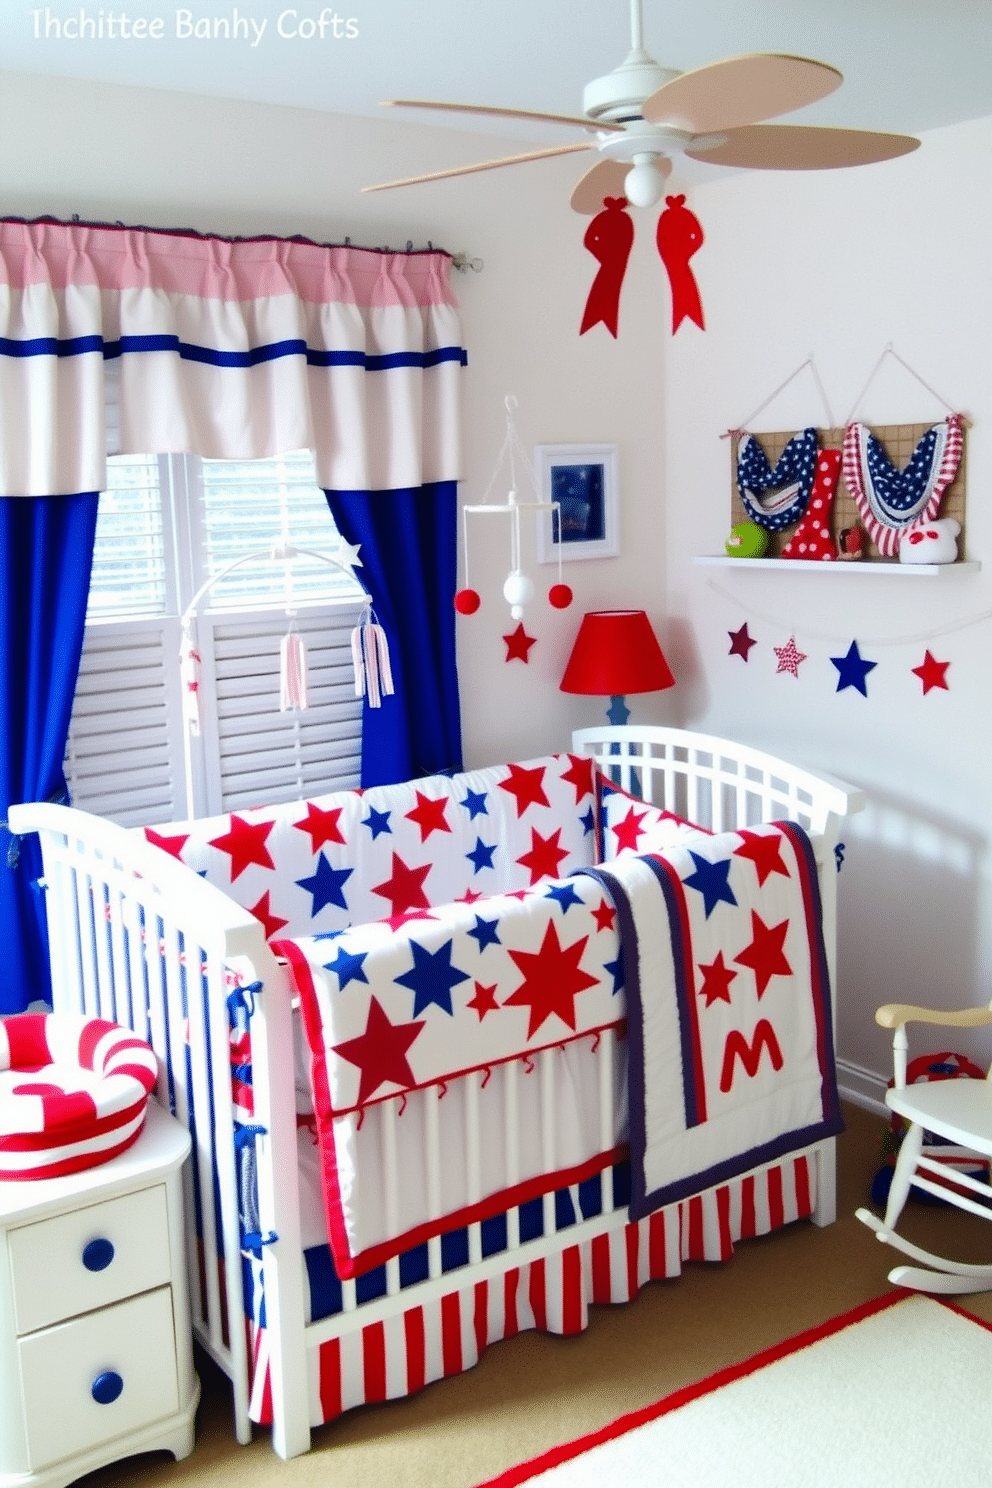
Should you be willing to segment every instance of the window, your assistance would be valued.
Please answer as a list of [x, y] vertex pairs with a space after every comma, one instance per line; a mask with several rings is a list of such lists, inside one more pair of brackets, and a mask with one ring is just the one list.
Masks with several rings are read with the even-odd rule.
[[[359, 784], [362, 703], [355, 697], [349, 636], [362, 610], [364, 592], [352, 576], [321, 558], [340, 551], [340, 541], [323, 494], [315, 484], [311, 454], [304, 451], [264, 461], [216, 461], [187, 456], [118, 456], [108, 459], [108, 489], [101, 495], [84, 646], [66, 754], [66, 774], [73, 803], [126, 825], [154, 824], [312, 795]], [[190, 786], [187, 781], [179, 663], [182, 613], [202, 590], [195, 614], [201, 660], [201, 735], [190, 740]], [[279, 710], [280, 643], [292, 620], [307, 647], [309, 708], [303, 712]], [[249, 556], [290, 545], [299, 552], [291, 562]]]

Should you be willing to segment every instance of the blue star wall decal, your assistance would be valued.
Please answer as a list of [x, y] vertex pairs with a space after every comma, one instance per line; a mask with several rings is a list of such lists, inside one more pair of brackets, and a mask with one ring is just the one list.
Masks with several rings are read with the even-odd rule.
[[488, 815], [487, 796], [487, 792], [474, 792], [468, 788], [465, 800], [459, 803], [470, 812], [470, 820], [474, 820], [476, 816], [483, 814]]
[[482, 842], [481, 838], [477, 837], [474, 849], [465, 855], [473, 864], [476, 873], [485, 868], [494, 868], [493, 856], [497, 848], [498, 844], [487, 845]]
[[399, 984], [410, 988], [414, 993], [414, 1005], [412, 1017], [416, 1018], [428, 1005], [434, 1004], [450, 1016], [454, 1016], [451, 998], [451, 989], [462, 981], [469, 980], [468, 974], [451, 965], [453, 940], [449, 940], [433, 953], [415, 941], [410, 943], [414, 964], [410, 971], [393, 979]]
[[316, 871], [311, 877], [296, 881], [297, 885], [312, 895], [311, 917], [315, 917], [321, 909], [332, 904], [344, 909], [348, 907], [343, 891], [343, 886], [354, 870], [350, 868], [335, 870], [322, 850], [318, 861]]
[[867, 698], [866, 675], [878, 664], [861, 657], [856, 639], [852, 641], [845, 656], [829, 658], [838, 671], [837, 693], [851, 686]]
[[573, 905], [582, 906], [582, 901], [571, 882], [549, 887], [545, 896], [547, 898], [556, 900], [564, 913]]
[[389, 824], [390, 811], [378, 811], [370, 805], [368, 817], [364, 819], [362, 824], [369, 828], [373, 841], [383, 834], [392, 834], [392, 829]]
[[352, 954], [347, 952], [344, 947], [339, 947], [337, 955], [333, 962], [324, 963], [325, 969], [335, 973], [339, 980], [339, 990], [343, 990], [352, 981], [368, 983], [368, 979], [363, 970], [363, 964], [368, 953], [363, 952]]
[[498, 936], [498, 920], [488, 921], [477, 915], [475, 927], [465, 932], [478, 940], [480, 953], [489, 945], [498, 945], [502, 944]]
[[684, 886], [693, 888], [702, 894], [707, 918], [719, 902], [725, 902], [731, 905], [736, 905], [738, 901], [729, 885], [728, 879], [731, 866], [731, 859], [718, 860], [712, 863], [694, 852], [689, 852], [696, 866], [695, 872], [683, 880]]

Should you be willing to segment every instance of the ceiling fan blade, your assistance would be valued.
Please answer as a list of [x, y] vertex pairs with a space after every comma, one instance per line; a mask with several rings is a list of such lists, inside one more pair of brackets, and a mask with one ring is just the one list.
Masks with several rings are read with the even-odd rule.
[[[593, 165], [580, 179], [573, 190], [570, 199], [571, 208], [579, 213], [592, 216], [599, 212], [606, 197], [620, 197], [625, 195], [625, 180], [631, 168], [630, 162], [605, 158]], [[667, 177], [672, 169], [671, 162], [666, 158], [660, 157], [653, 163], [662, 176]]]
[[719, 166], [775, 170], [811, 170], [840, 168], [879, 162], [907, 154], [918, 148], [920, 141], [914, 137], [885, 133], [823, 127], [756, 124], [720, 132], [711, 142], [704, 138], [692, 142], [684, 153], [690, 158]]
[[648, 123], [665, 124], [696, 134], [720, 131], [778, 116], [814, 102], [836, 89], [844, 79], [837, 69], [816, 60], [766, 52], [727, 59], [683, 73], [665, 84], [645, 101], [641, 112]]
[[425, 183], [479, 172], [525, 162], [595, 149], [594, 142], [582, 142], [544, 149], [424, 174], [363, 187], [362, 192], [366, 193]]
[[597, 131], [624, 133], [624, 125], [607, 122], [595, 121], [586, 117], [481, 105], [465, 104], [418, 100], [397, 99], [381, 101], [381, 107], [403, 107], [462, 113], [497, 118], [511, 118], [539, 122], [561, 123]]

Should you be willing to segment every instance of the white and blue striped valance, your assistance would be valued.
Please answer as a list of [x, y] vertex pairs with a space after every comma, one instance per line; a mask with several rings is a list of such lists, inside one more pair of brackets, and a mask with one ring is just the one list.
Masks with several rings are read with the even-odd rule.
[[300, 448], [314, 449], [319, 484], [336, 490], [389, 490], [460, 478], [459, 373], [466, 360], [456, 301], [449, 283], [450, 257], [439, 251], [397, 253], [270, 238], [236, 240], [144, 229], [0, 218], [0, 495], [47, 495], [105, 488], [107, 368], [119, 368], [117, 453], [191, 453], [223, 459], [261, 458]]

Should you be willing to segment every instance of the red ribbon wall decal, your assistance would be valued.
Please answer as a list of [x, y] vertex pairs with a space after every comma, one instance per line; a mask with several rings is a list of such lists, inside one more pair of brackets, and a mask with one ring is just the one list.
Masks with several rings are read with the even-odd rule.
[[688, 262], [703, 243], [704, 235], [698, 219], [685, 205], [685, 195], [666, 197], [666, 207], [659, 218], [656, 236], [657, 248], [666, 268], [672, 292], [672, 330], [674, 334], [684, 319], [690, 319], [704, 330], [703, 312], [698, 287]]
[[604, 208], [593, 218], [584, 236], [584, 246], [601, 265], [589, 293], [580, 330], [580, 336], [597, 323], [604, 324], [613, 337], [617, 337], [620, 294], [634, 235], [634, 225], [626, 210], [628, 204], [625, 197], [611, 198], [604, 198]]

